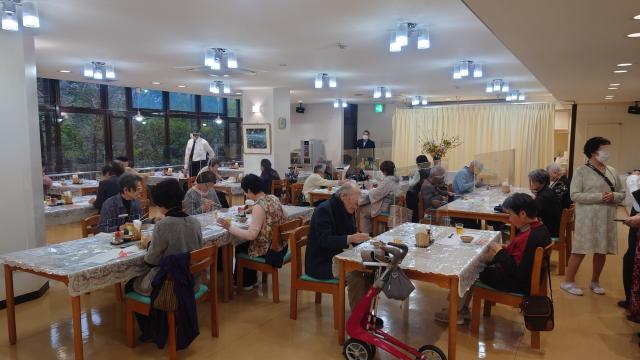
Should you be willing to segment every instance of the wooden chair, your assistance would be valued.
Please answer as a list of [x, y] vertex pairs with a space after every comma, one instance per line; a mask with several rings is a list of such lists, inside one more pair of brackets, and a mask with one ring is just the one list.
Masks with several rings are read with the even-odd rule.
[[568, 264], [568, 259], [571, 252], [571, 242], [575, 225], [575, 208], [572, 207], [568, 209], [563, 209], [559, 230], [559, 237], [555, 238], [552, 238], [553, 244], [553, 250], [558, 250], [559, 257], [558, 264], [558, 275], [565, 275], [565, 268]]
[[147, 176], [145, 175], [146, 176], [141, 176], [141, 180], [140, 185], [141, 186], [140, 197], [141, 200], [148, 200], [149, 198], [147, 188]]
[[140, 199], [140, 204], [143, 215], [144, 216], [148, 217], [148, 214], [150, 210], [150, 206], [149, 203], [150, 203], [149, 199]]
[[[484, 316], [487, 317], [491, 315], [491, 306], [498, 302], [515, 308], [519, 308], [524, 298], [524, 295], [515, 293], [509, 293], [496, 290], [481, 282], [477, 281], [472, 288], [473, 294], [471, 329], [472, 333], [478, 333], [479, 329], [480, 309], [481, 300], [484, 300]], [[549, 244], [546, 248], [538, 247], [535, 252], [531, 281], [531, 295], [547, 295], [547, 289], [548, 273], [547, 268], [549, 262], [549, 257], [554, 244]], [[540, 333], [536, 331], [531, 331], [531, 347], [535, 349], [540, 349]]]
[[231, 189], [227, 186], [214, 185], [214, 189], [218, 192], [224, 193], [225, 197], [226, 197], [227, 203], [230, 207], [233, 206], [233, 194]]
[[[279, 303], [279, 283], [278, 268], [272, 266], [266, 263], [263, 257], [252, 258], [247, 253], [236, 253], [237, 285], [238, 294], [242, 294], [243, 290], [243, 270], [246, 268], [262, 272], [262, 282], [266, 285], [266, 277], [268, 273], [272, 276], [272, 294], [274, 303]], [[271, 249], [277, 250], [287, 245], [286, 238], [288, 233], [301, 226], [302, 220], [297, 218], [285, 223], [274, 226], [272, 234]], [[291, 256], [291, 249], [289, 248], [284, 258], [283, 265], [290, 262]], [[285, 240], [282, 241], [283, 235]]]
[[196, 176], [191, 177], [187, 178], [187, 189], [189, 189], [195, 185], [196, 183]]
[[297, 206], [299, 205], [299, 201], [298, 200], [299, 196], [302, 192], [304, 185], [303, 183], [295, 183], [290, 186], [291, 190], [291, 205]]
[[[380, 225], [384, 225], [385, 232], [388, 228], [389, 214], [379, 214], [372, 219], [372, 235], [377, 237]], [[398, 205], [404, 207], [406, 206], [406, 194], [401, 192], [397, 206]]]
[[[201, 284], [199, 290], [194, 294], [197, 304], [209, 300], [210, 304], [211, 337], [219, 337], [217, 306], [216, 268], [218, 248], [217, 243], [214, 244], [195, 251], [191, 252], [190, 263], [190, 271], [192, 274], [209, 270], [210, 273], [209, 284], [205, 285]], [[126, 327], [126, 336], [127, 346], [133, 348], [135, 345], [135, 332], [134, 313], [138, 313], [148, 315], [150, 311], [150, 297], [143, 296], [135, 292], [130, 292], [125, 295]], [[176, 341], [175, 312], [167, 312], [169, 331], [167, 345], [169, 356], [172, 360], [177, 358]]]
[[280, 198], [282, 204], [288, 204], [289, 200], [287, 195], [288, 191], [287, 192], [288, 185], [288, 181], [289, 180], [286, 179], [282, 180], [272, 180], [271, 187], [271, 194], [275, 195], [277, 191], [280, 191], [280, 193], [279, 200]]
[[94, 215], [87, 218], [81, 220], [81, 224], [82, 236], [84, 238], [91, 236], [89, 235], [94, 235], [99, 233], [99, 225], [100, 215]]
[[308, 226], [303, 226], [296, 229], [289, 237], [289, 247], [291, 250], [291, 272], [290, 305], [290, 317], [293, 321], [297, 319], [297, 305], [298, 291], [310, 291], [315, 292], [315, 303], [320, 305], [322, 293], [331, 294], [333, 298], [334, 328], [337, 328], [338, 322], [336, 318], [338, 314], [337, 308], [338, 304], [338, 279], [324, 280], [316, 279], [306, 275], [303, 272], [303, 262], [302, 249], [307, 243], [307, 239], [310, 227]]

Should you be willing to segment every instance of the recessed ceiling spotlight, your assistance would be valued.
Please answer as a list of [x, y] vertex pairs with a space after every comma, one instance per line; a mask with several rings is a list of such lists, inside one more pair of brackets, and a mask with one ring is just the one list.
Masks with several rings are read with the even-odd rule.
[[223, 77], [229, 77], [229, 74], [224, 74]]
[[622, 84], [618, 83], [610, 83], [609, 86], [614, 87], [620, 86]]
[[185, 88], [188, 86], [184, 85], [177, 85], [178, 88]]
[[617, 73], [625, 73], [629, 71], [625, 70], [615, 70], [612, 72]]
[[241, 92], [237, 92], [234, 94], [238, 95], [242, 95], [242, 93]]
[[638, 20], [640, 20], [640, 14], [635, 16], [634, 15], [633, 19]]
[[616, 87], [608, 87], [609, 90], [618, 90], [618, 88]]
[[162, 83], [155, 81], [154, 81], [150, 84], [156, 85], [160, 85]]
[[632, 66], [632, 63], [619, 63], [621, 64], [618, 64], [615, 66], [622, 67]]
[[640, 37], [640, 33], [630, 33], [632, 34], [628, 34], [627, 37], [632, 38], [638, 38]]
[[64, 73], [69, 73], [72, 71], [68, 70], [66, 70], [62, 69], [64, 70], [60, 70], [57, 72]]

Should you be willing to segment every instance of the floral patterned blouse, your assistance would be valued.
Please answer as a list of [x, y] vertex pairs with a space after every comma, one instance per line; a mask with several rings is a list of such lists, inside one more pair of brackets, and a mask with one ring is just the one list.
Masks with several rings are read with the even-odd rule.
[[265, 220], [263, 223], [257, 238], [250, 242], [248, 254], [252, 257], [264, 256], [267, 252], [271, 245], [272, 237], [273, 225], [285, 223], [286, 219], [285, 213], [278, 198], [272, 195], [266, 195], [266, 196], [257, 200], [256, 205], [263, 208], [265, 215]]

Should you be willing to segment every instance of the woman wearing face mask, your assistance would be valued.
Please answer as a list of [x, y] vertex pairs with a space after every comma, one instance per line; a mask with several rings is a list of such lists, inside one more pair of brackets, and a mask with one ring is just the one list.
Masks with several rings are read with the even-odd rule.
[[[623, 257], [623, 282], [625, 293], [625, 299], [618, 302], [619, 307], [629, 308], [633, 278], [635, 262], [637, 262], [637, 256], [638, 228], [640, 228], [640, 219], [637, 214], [640, 214], [640, 202], [635, 198], [640, 198], [640, 170], [635, 170], [626, 178], [626, 189], [631, 197], [631, 209], [630, 218], [624, 223], [629, 226], [628, 241], [628, 248]], [[640, 319], [640, 298], [636, 300], [639, 301], [637, 308], [638, 312], [638, 319]], [[638, 278], [640, 281], [640, 273], [637, 273]]]
[[572, 246], [572, 253], [570, 257], [565, 280], [561, 285], [562, 289], [573, 295], [583, 295], [583, 291], [575, 283], [575, 276], [582, 261], [586, 255], [593, 254], [593, 272], [589, 288], [596, 294], [604, 295], [605, 291], [599, 284], [600, 275], [605, 263], [606, 254], [617, 254], [617, 223], [613, 221], [616, 216], [616, 207], [625, 197], [624, 188], [614, 168], [606, 165], [609, 155], [610, 140], [600, 137], [594, 137], [585, 142], [584, 153], [589, 160], [586, 164], [577, 168], [573, 176], [570, 187], [571, 198], [576, 204], [575, 221], [575, 231]]

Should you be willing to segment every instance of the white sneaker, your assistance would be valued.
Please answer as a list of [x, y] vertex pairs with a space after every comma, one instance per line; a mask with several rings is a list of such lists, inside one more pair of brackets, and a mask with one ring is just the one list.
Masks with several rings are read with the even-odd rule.
[[604, 295], [605, 294], [605, 290], [601, 287], [600, 287], [599, 283], [595, 282], [591, 282], [589, 286], [593, 293], [600, 295]]
[[575, 283], [572, 283], [564, 282], [560, 284], [560, 288], [565, 291], [573, 295], [580, 296], [584, 295], [582, 289], [578, 288]]

